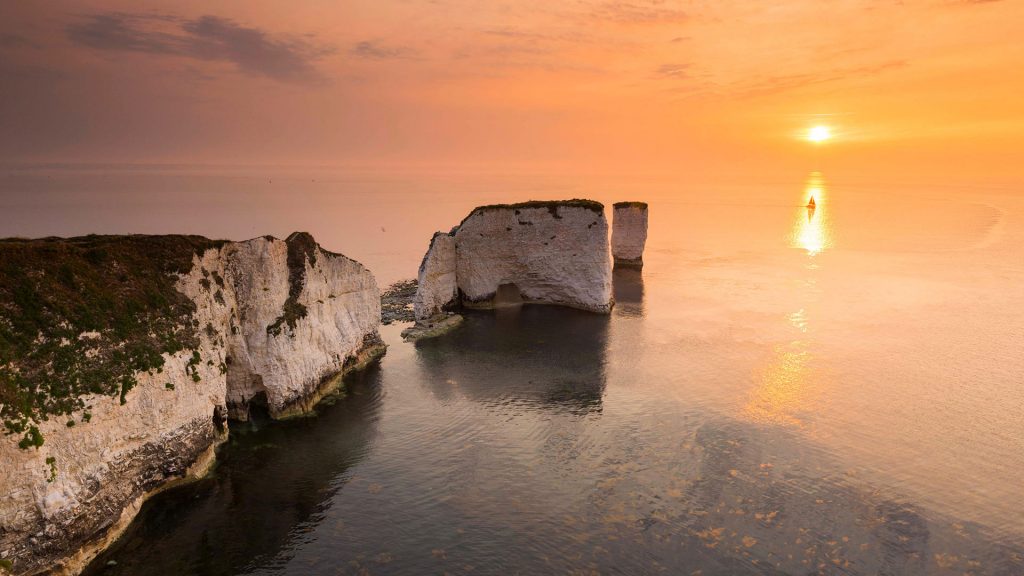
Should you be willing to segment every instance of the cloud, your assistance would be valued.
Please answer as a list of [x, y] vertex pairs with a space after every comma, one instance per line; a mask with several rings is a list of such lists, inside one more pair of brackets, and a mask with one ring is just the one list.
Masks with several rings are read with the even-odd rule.
[[664, 0], [649, 0], [647, 1], [625, 2], [624, 1], [606, 2], [594, 7], [590, 15], [594, 18], [616, 22], [622, 24], [657, 24], [678, 23], [688, 20], [689, 16], [686, 12], [674, 8], [664, 7]]
[[893, 60], [874, 65], [837, 69], [815, 73], [811, 73], [771, 76], [757, 79], [744, 85], [736, 85], [734, 92], [742, 97], [769, 95], [807, 87], [850, 79], [870, 77], [895, 69], [903, 68], [908, 65], [907, 61], [901, 60]]
[[244, 72], [263, 75], [284, 81], [317, 79], [319, 75], [311, 61], [334, 52], [332, 48], [314, 46], [303, 40], [280, 40], [271, 38], [262, 30], [240, 26], [232, 21], [212, 16], [206, 16], [184, 23], [182, 28], [196, 39], [193, 49], [202, 58], [212, 60], [227, 60], [235, 63]]
[[661, 77], [674, 78], [688, 77], [687, 70], [690, 66], [689, 64], [663, 64], [656, 71], [657, 75]]
[[353, 56], [364, 59], [378, 60], [399, 59], [407, 59], [415, 57], [416, 53], [415, 50], [404, 47], [388, 47], [382, 46], [373, 41], [367, 40], [356, 43], [349, 52]]
[[504, 38], [511, 41], [536, 42], [592, 43], [602, 42], [602, 40], [577, 31], [558, 31], [547, 33], [504, 26], [484, 29], [483, 34], [490, 36]]
[[196, 19], [181, 19], [174, 16], [147, 14], [133, 14], [113, 12], [89, 16], [86, 20], [73, 23], [66, 28], [66, 33], [71, 40], [81, 45], [100, 50], [135, 52], [232, 63], [243, 73], [271, 78], [279, 81], [306, 83], [323, 81], [323, 77], [313, 65], [316, 60], [334, 52], [330, 46], [314, 44], [305, 40], [274, 36], [264, 30], [243, 26], [232, 20], [215, 16], [203, 16]]
[[92, 15], [87, 21], [69, 24], [66, 29], [68, 37], [73, 41], [89, 47], [104, 50], [132, 51], [159, 54], [184, 54], [188, 48], [187, 38], [154, 30], [143, 30], [136, 27], [143, 21], [153, 20], [152, 16], [132, 15], [117, 13]]

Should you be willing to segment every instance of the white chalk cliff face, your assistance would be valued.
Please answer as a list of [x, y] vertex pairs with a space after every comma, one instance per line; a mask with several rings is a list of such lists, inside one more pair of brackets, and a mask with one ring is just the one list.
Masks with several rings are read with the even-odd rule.
[[457, 302], [458, 290], [456, 279], [456, 250], [454, 237], [447, 233], [437, 232], [433, 237], [427, 252], [419, 268], [417, 290], [413, 301], [415, 319], [424, 320], [437, 316]]
[[[380, 321], [380, 294], [373, 275], [357, 261], [321, 250], [310, 236], [292, 236], [285, 242], [258, 239], [224, 246], [227, 278], [231, 279], [238, 305], [233, 319], [237, 324], [227, 333], [227, 405], [232, 418], [245, 420], [249, 400], [264, 395], [272, 416], [279, 417], [308, 410], [319, 399], [314, 390], [321, 382], [340, 373], [354, 362], [361, 362], [360, 351], [383, 346], [376, 331]], [[291, 324], [286, 320], [278, 322], [294, 293], [294, 303], [305, 309], [305, 316]]]
[[452, 279], [452, 254], [447, 244], [454, 243], [454, 283], [461, 295], [461, 304], [471, 307], [492, 307], [506, 296], [529, 303], [557, 304], [607, 314], [612, 307], [611, 286], [611, 262], [608, 246], [608, 225], [601, 203], [583, 200], [572, 200], [478, 207], [440, 244], [443, 233], [436, 234], [421, 270], [417, 301], [425, 303], [417, 309], [416, 320], [423, 320], [438, 312], [436, 304], [449, 298]]
[[159, 372], [136, 374], [138, 384], [127, 393], [123, 406], [117, 397], [97, 395], [86, 398], [92, 418], [68, 428], [64, 418], [52, 418], [39, 424], [46, 442], [39, 448], [20, 449], [14, 436], [0, 436], [0, 557], [14, 562], [14, 574], [77, 573], [125, 528], [148, 495], [184, 477], [203, 472], [213, 458], [213, 447], [226, 435], [228, 413], [245, 418], [250, 400], [264, 395], [271, 414], [281, 416], [310, 407], [342, 372], [384, 352], [377, 332], [380, 316], [379, 290], [371, 273], [356, 261], [322, 250], [308, 234], [297, 234], [284, 241], [267, 237], [224, 245], [194, 257], [192, 270], [178, 280], [177, 289], [194, 301], [199, 348], [164, 356], [165, 364]]
[[639, 202], [624, 202], [613, 204], [613, 228], [611, 240], [612, 252], [616, 266], [641, 268], [643, 264], [643, 254], [647, 237], [648, 219], [648, 209], [647, 204]]

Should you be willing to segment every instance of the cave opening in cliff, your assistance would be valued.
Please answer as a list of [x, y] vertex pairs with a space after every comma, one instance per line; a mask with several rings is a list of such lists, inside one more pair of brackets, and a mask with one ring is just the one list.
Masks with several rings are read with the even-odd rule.
[[218, 432], [224, 432], [227, 421], [227, 410], [225, 406], [219, 405], [214, 407], [212, 418], [213, 423]]
[[248, 422], [257, 428], [269, 423], [273, 420], [270, 411], [268, 398], [265, 390], [261, 390], [249, 399], [247, 404]]
[[516, 284], [512, 283], [506, 283], [498, 285], [493, 301], [494, 307], [509, 307], [522, 305], [524, 301], [520, 290]]

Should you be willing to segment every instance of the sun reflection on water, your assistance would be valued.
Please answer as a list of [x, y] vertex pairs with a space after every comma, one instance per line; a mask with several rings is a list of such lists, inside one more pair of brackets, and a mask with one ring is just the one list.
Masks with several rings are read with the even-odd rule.
[[[742, 411], [745, 417], [754, 421], [773, 424], [801, 427], [805, 424], [805, 415], [812, 407], [816, 393], [814, 380], [809, 363], [812, 359], [808, 341], [804, 338], [799, 338], [790, 342], [777, 345], [774, 349], [772, 359], [756, 376], [756, 386]], [[798, 331], [805, 334], [808, 330], [806, 311], [802, 309], [788, 316], [789, 324]]]
[[792, 339], [775, 345], [770, 359], [754, 376], [755, 385], [741, 411], [745, 417], [754, 421], [787, 426], [804, 427], [820, 396], [820, 375], [814, 369], [813, 339], [806, 304], [810, 304], [818, 295], [816, 277], [818, 266], [813, 259], [831, 246], [831, 234], [828, 215], [829, 207], [828, 189], [821, 173], [816, 171], [808, 176], [791, 232], [792, 246], [805, 250], [812, 259], [807, 266], [808, 274], [803, 283], [808, 290], [800, 297], [805, 306], [787, 316], [788, 330], [792, 332]]
[[802, 204], [798, 210], [792, 236], [794, 246], [805, 249], [809, 255], [814, 256], [822, 252], [831, 245], [831, 240], [827, 217], [828, 205], [828, 191], [824, 180], [820, 172], [814, 171], [809, 176], [804, 191]]

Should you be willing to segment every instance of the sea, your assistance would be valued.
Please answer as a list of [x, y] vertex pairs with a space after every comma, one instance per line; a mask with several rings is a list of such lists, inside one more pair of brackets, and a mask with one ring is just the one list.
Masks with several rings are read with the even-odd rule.
[[643, 270], [614, 271], [615, 306], [610, 316], [536, 305], [466, 313], [466, 323], [447, 335], [410, 344], [401, 340], [402, 323], [381, 327], [388, 352], [303, 419], [235, 424], [212, 473], [196, 482], [163, 493], [148, 501], [126, 533], [87, 570], [94, 575], [582, 574], [805, 575], [1017, 575], [1024, 574], [1024, 189], [846, 182], [818, 169], [753, 184], [658, 177], [365, 172], [325, 169], [170, 166], [53, 166], [0, 169], [0, 237], [189, 233], [235, 240], [307, 230], [327, 249], [355, 258], [374, 272], [380, 287], [414, 276], [433, 232], [452, 228], [478, 204], [587, 197], [605, 203], [648, 201], [650, 226]]

